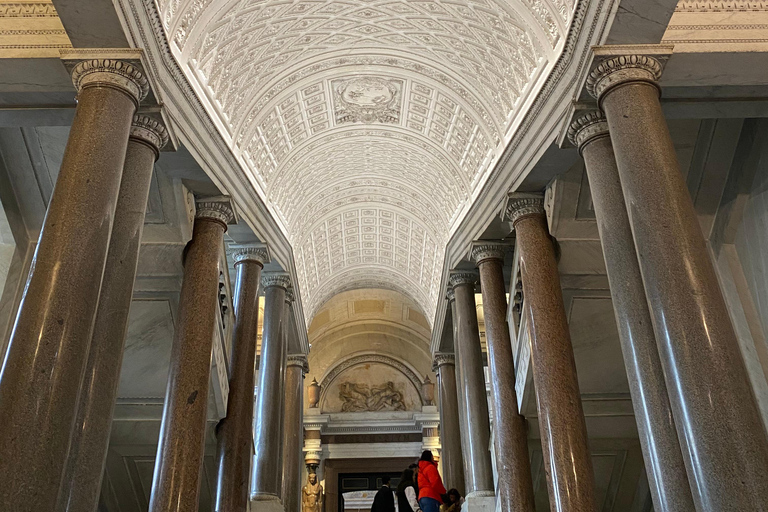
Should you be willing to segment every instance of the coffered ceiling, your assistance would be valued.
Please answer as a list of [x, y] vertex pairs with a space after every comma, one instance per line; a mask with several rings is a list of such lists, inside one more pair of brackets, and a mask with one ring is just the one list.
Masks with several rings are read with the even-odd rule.
[[325, 301], [340, 291], [358, 288], [384, 287], [408, 294], [431, 320], [437, 301], [446, 242], [473, 200], [515, 129], [515, 121], [545, 79], [559, 52], [570, 22], [575, 0], [157, 0], [172, 52], [246, 172], [293, 245], [300, 288], [308, 322]]

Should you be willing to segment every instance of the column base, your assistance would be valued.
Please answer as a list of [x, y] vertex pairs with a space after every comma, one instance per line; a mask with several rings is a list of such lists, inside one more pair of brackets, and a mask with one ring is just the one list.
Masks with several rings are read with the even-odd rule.
[[271, 495], [254, 495], [251, 500], [249, 510], [251, 512], [286, 512], [281, 501], [277, 496]]
[[496, 497], [494, 491], [477, 491], [479, 492], [474, 492], [467, 495], [461, 510], [463, 512], [496, 512]]

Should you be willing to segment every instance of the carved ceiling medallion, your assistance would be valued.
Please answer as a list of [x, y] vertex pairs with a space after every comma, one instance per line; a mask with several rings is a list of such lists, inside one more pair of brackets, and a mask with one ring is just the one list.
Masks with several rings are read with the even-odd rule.
[[401, 92], [404, 81], [372, 76], [363, 76], [344, 79], [332, 80], [332, 86], [335, 110], [334, 111], [337, 124], [362, 122], [368, 124], [377, 122], [395, 124], [399, 122], [401, 107]]

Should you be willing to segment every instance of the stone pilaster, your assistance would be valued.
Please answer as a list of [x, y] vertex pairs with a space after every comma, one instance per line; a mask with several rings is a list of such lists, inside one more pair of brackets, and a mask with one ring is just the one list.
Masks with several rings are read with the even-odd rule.
[[596, 98], [607, 119], [647, 300], [655, 332], [673, 414], [697, 510], [758, 510], [768, 506], [768, 441], [728, 311], [689, 192], [683, 179], [659, 100], [662, 65], [650, 56], [632, 55], [612, 58], [600, 63], [589, 76], [588, 88]]
[[542, 195], [532, 194], [510, 194], [504, 216], [511, 221], [515, 231], [526, 307], [532, 319], [529, 323], [534, 380], [537, 397], [538, 413], [550, 501], [553, 512], [579, 512], [596, 510], [594, 477], [573, 352], [553, 245], [548, 232]]
[[227, 225], [235, 216], [232, 204], [228, 196], [198, 200], [192, 239], [187, 248], [171, 358], [169, 376], [149, 507], [149, 512], [184, 512], [197, 509], [204, 442], [213, 335], [219, 313], [216, 303], [219, 279], [219, 261]]
[[148, 82], [140, 70], [131, 64], [117, 60], [102, 59], [81, 62], [74, 67], [72, 78], [78, 93], [78, 103], [57, 181], [48, 209], [24, 295], [7, 350], [0, 385], [0, 454], [0, 503], [9, 510], [54, 510], [64, 470], [77, 410], [78, 395], [87, 361], [126, 152], [132, 119], [139, 103], [147, 94]]
[[569, 131], [570, 140], [578, 147], [584, 158], [609, 280], [616, 319], [648, 478], [655, 510], [690, 512], [695, 510], [681, 450], [669, 401], [669, 397], [648, 307], [643, 283], [607, 123], [601, 112], [593, 112], [575, 121]]

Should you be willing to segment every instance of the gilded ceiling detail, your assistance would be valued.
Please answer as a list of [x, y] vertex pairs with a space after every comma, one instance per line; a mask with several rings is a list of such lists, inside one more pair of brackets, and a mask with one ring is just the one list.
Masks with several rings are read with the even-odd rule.
[[380, 286], [409, 294], [431, 320], [437, 303], [445, 245], [498, 158], [528, 97], [537, 90], [560, 51], [571, 18], [574, 0], [157, 0], [172, 51], [214, 117], [251, 180], [292, 242], [308, 322], [326, 299], [346, 289]]

